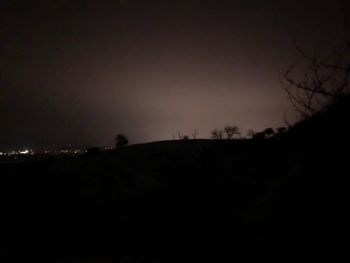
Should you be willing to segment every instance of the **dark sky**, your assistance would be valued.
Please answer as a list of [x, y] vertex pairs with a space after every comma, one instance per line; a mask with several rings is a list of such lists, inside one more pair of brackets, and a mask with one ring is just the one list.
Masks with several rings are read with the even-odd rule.
[[116, 132], [126, 133], [132, 143], [168, 139], [178, 132], [189, 134], [196, 128], [199, 132], [199, 137], [208, 138], [211, 130], [229, 124], [238, 125], [244, 133], [249, 129], [260, 130], [264, 128], [284, 125], [284, 115], [293, 123], [295, 115], [279, 82], [278, 77], [289, 65], [297, 60], [294, 42], [306, 49], [322, 52], [342, 37], [346, 1], [297, 0], [213, 1], [153, 1], [125, 0], [121, 1], [85, 0], [0, 0], [0, 146], [9, 145], [85, 144], [92, 145], [111, 145]]

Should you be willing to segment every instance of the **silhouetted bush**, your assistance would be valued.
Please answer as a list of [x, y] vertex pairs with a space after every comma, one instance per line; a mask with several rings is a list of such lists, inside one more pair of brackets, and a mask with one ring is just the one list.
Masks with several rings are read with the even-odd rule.
[[122, 134], [117, 134], [116, 139], [115, 137], [116, 147], [119, 147], [128, 145], [129, 142], [126, 136]]
[[257, 140], [272, 138], [275, 134], [275, 132], [273, 128], [267, 128], [260, 132], [256, 132], [255, 135], [254, 133], [252, 139], [259, 139]]
[[211, 138], [214, 139], [223, 139], [223, 130], [220, 130], [216, 129], [212, 131], [211, 134]]
[[173, 135], [174, 139], [183, 140], [189, 140], [189, 136], [181, 133], [179, 131], [177, 135], [178, 136], [174, 136]]
[[266, 128], [263, 132], [265, 136], [265, 138], [269, 138], [274, 137], [272, 136], [276, 133], [275, 132], [273, 128]]

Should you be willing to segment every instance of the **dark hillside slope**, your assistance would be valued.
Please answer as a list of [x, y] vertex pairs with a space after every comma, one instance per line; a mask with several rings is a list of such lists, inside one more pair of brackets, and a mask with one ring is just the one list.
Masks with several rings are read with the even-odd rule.
[[[126, 147], [118, 150], [63, 160], [25, 163], [5, 169], [1, 179], [1, 201], [9, 210], [5, 219], [7, 236], [6, 246], [16, 249], [18, 246], [31, 253], [46, 251], [60, 251], [75, 250], [104, 252], [104, 250], [117, 248], [146, 251], [163, 247], [162, 252], [176, 248], [171, 243], [178, 239], [192, 247], [192, 242], [202, 241], [204, 245], [214, 235], [225, 234], [225, 227], [233, 227], [240, 231], [242, 226], [235, 210], [243, 209], [268, 187], [269, 178], [256, 178], [257, 170], [277, 178], [282, 167], [273, 168], [272, 159], [264, 150], [267, 142], [260, 142], [258, 146], [250, 141], [207, 141], [183, 141], [156, 143]], [[236, 246], [241, 244], [241, 238], [246, 238], [244, 234], [235, 241]], [[274, 160], [278, 159], [276, 148]], [[38, 237], [27, 243], [34, 236]], [[224, 222], [216, 223], [217, 219]]]
[[288, 135], [290, 140], [301, 143], [305, 144], [306, 143], [324, 142], [328, 144], [336, 142], [341, 143], [349, 141], [350, 131], [350, 96], [345, 96], [338, 100], [338, 102], [332, 104], [324, 111], [316, 114], [294, 125], [290, 130]]
[[[311, 124], [299, 124], [283, 140], [190, 140], [161, 142], [130, 146], [115, 150], [59, 160], [50, 160], [11, 165], [1, 164], [0, 199], [2, 209], [0, 246], [3, 255], [24, 254], [48, 256], [58, 258], [70, 255], [113, 255], [114, 261], [119, 263], [122, 256], [136, 256], [132, 259], [137, 262], [150, 261], [162, 256], [162, 262], [172, 262], [188, 251], [196, 255], [198, 261], [211, 261], [210, 255], [229, 255], [233, 258], [243, 252], [287, 250], [294, 253], [335, 248], [341, 249], [342, 243], [337, 235], [344, 230], [348, 193], [346, 186], [346, 178], [349, 173], [348, 154], [339, 149], [348, 149], [348, 138], [327, 139], [327, 143], [323, 143], [323, 137], [310, 144], [306, 138], [316, 132], [314, 128], [334, 122], [332, 117], [323, 117]], [[284, 254], [284, 262], [290, 255]]]

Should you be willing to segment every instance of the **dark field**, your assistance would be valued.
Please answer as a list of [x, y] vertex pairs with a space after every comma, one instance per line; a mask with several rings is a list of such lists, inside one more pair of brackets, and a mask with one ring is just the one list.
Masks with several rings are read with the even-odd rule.
[[65, 258], [69, 255], [101, 256], [110, 255], [117, 262], [124, 256], [132, 255], [136, 263], [161, 258], [166, 261], [174, 260], [189, 252], [201, 260], [209, 260], [210, 256], [229, 255], [233, 258], [242, 253], [262, 250], [266, 251], [283, 250], [312, 252], [312, 247], [323, 249], [338, 246], [336, 235], [343, 219], [341, 205], [344, 198], [344, 192], [348, 156], [344, 154], [334, 145], [326, 148], [319, 146], [303, 147], [277, 140], [261, 141], [190, 140], [162, 142], [131, 146], [112, 151], [59, 160], [33, 161], [21, 164], [1, 166], [1, 205], [2, 209], [1, 240], [2, 254], [7, 255], [20, 251], [25, 255], [38, 255], [56, 259]]

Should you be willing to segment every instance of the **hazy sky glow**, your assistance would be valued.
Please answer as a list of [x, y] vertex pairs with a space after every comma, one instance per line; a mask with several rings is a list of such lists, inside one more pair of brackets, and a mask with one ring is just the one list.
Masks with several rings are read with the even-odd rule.
[[181, 1], [150, 1], [126, 0], [122, 1], [62, 0], [53, 1], [25, 0], [0, 1], [0, 122], [0, 146], [11, 145], [32, 145], [63, 144], [112, 145], [114, 135], [119, 132], [127, 134], [132, 143], [168, 139], [178, 132], [190, 134], [192, 130], [199, 129], [199, 137], [209, 137], [210, 131], [228, 124], [238, 125], [244, 132], [248, 129], [260, 130], [264, 128], [282, 126], [284, 114], [292, 121], [296, 119], [286, 96], [279, 83], [278, 77], [295, 59], [294, 40], [312, 50], [322, 50], [330, 45], [330, 40], [341, 38], [342, 11], [342, 1], [276, 1]]

